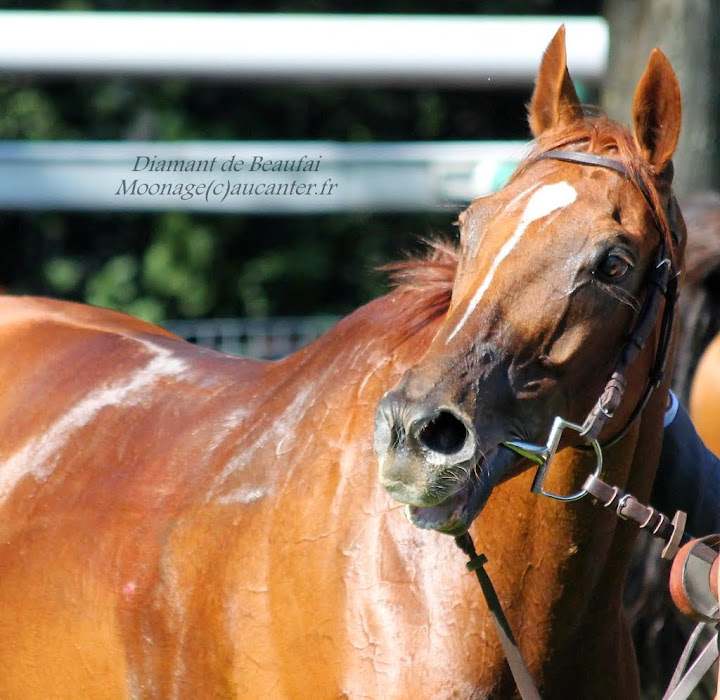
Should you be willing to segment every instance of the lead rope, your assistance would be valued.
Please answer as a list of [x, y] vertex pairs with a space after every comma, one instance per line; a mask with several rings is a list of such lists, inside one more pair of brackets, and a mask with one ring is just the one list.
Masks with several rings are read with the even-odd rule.
[[[611, 486], [594, 475], [589, 475], [583, 488], [605, 508], [613, 509], [620, 519], [634, 521], [640, 529], [647, 529], [654, 536], [664, 541], [666, 545], [662, 551], [661, 557], [666, 560], [674, 559], [682, 542], [689, 539], [684, 532], [686, 521], [686, 513], [678, 510], [672, 522], [662, 513], [649, 506], [645, 506], [634, 497], [615, 486]], [[662, 700], [687, 700], [718, 658], [718, 628], [717, 619], [712, 622], [704, 621], [699, 623], [688, 641]], [[713, 549], [701, 540], [692, 547], [692, 553], [710, 566], [718, 555]], [[691, 664], [692, 653], [702, 632], [710, 626], [715, 627], [716, 632]], [[671, 588], [675, 567], [674, 565], [671, 575]], [[717, 606], [712, 614], [717, 615]]]
[[487, 558], [484, 554], [477, 554], [473, 541], [468, 532], [455, 539], [456, 545], [470, 558], [466, 566], [470, 571], [474, 571], [480, 584], [483, 593], [493, 622], [501, 642], [512, 675], [522, 700], [542, 700], [539, 692], [525, 663], [490, 578], [484, 568]]
[[[591, 474], [583, 485], [586, 492], [594, 497], [603, 507], [613, 509], [620, 519], [634, 521], [640, 529], [648, 529], [654, 536], [667, 542], [661, 556], [665, 559], [673, 559], [685, 537], [684, 533], [686, 514], [680, 510], [671, 521], [663, 514], [649, 506], [644, 506], [630, 494], [608, 484]], [[538, 689], [528, 670], [490, 578], [484, 568], [487, 558], [484, 554], [477, 555], [473, 540], [468, 532], [454, 539], [455, 543], [470, 558], [465, 567], [476, 574], [501, 643], [512, 675], [522, 700], [542, 700]], [[665, 695], [663, 700], [686, 700], [718, 656], [718, 640], [716, 635], [685, 673], [689, 656], [694, 646], [693, 635]], [[710, 564], [718, 556], [713, 549], [701, 542], [694, 547], [695, 555]], [[714, 700], [720, 700], [720, 691]]]

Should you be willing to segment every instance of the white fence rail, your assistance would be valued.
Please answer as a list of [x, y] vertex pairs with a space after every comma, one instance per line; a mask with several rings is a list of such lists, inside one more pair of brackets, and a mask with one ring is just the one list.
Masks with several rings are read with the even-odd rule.
[[224, 212], [303, 214], [369, 210], [378, 211], [427, 211], [460, 204], [498, 189], [513, 169], [527, 146], [524, 142], [415, 143], [353, 144], [322, 142], [255, 142], [0, 142], [0, 210], [83, 210], [114, 211], [191, 210]]
[[607, 66], [608, 30], [606, 22], [600, 17], [537, 17], [284, 14], [26, 11], [1, 11], [0, 16], [0, 71], [60, 74], [178, 75], [267, 82], [279, 80], [379, 84], [461, 85], [476, 89], [531, 83], [543, 51], [560, 24], [566, 23], [568, 56], [576, 79], [588, 82], [601, 81]]

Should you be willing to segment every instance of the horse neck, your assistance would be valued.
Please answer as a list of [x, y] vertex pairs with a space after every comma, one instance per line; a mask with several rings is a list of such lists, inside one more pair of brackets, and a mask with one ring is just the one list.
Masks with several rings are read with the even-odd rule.
[[[487, 567], [532, 673], [546, 692], [544, 696], [558, 698], [594, 697], [635, 699], [637, 682], [630, 639], [621, 616], [622, 587], [636, 533], [634, 525], [622, 522], [587, 499], [566, 505], [531, 493], [532, 472], [527, 472], [496, 488], [472, 530], [478, 549], [489, 557]], [[353, 380], [363, 387], [363, 403], [374, 406], [382, 391], [420, 357], [436, 331], [440, 316], [407, 330], [407, 298], [395, 292], [362, 308], [306, 350], [282, 363], [284, 371], [291, 367], [312, 373], [315, 368], [332, 385], [338, 385], [336, 371], [351, 366]], [[665, 392], [656, 392], [636, 427], [607, 454], [603, 478], [631, 492], [643, 501], [649, 494], [659, 450]], [[498, 678], [510, 683], [502, 671], [505, 665], [497, 644], [488, 616], [476, 617], [478, 592], [459, 569], [461, 581], [454, 613], [460, 627], [475, 619], [485, 646], [477, 673], [482, 687], [499, 689]], [[566, 449], [558, 455], [547, 487], [563, 492], [574, 491], [594, 464], [584, 453]], [[410, 525], [398, 516], [399, 537], [406, 538]], [[344, 383], [340, 393], [357, 404], [351, 387]], [[436, 560], [415, 564], [435, 568]], [[347, 382], [349, 373], [342, 371], [343, 382]], [[589, 695], [578, 689], [594, 688]]]
[[[637, 680], [632, 645], [622, 611], [623, 586], [638, 528], [619, 519], [588, 497], [576, 502], [565, 503], [530, 493], [534, 471], [529, 471], [496, 488], [473, 530], [478, 547], [489, 558], [487, 567], [534, 677], [540, 682], [549, 698], [587, 697], [578, 688], [595, 686], [591, 697], [602, 697], [603, 684], [608, 684], [606, 697], [635, 698]], [[665, 392], [657, 392], [636, 427], [617, 445], [606, 452], [603, 479], [631, 492], [646, 503], [650, 491], [660, 450]], [[555, 457], [547, 483], [548, 490], [570, 494], [594, 467], [594, 458], [579, 450], [565, 449]], [[618, 683], [624, 684], [622, 694], [617, 694]], [[599, 676], [588, 681], [597, 668]], [[557, 658], [565, 659], [558, 667]]]

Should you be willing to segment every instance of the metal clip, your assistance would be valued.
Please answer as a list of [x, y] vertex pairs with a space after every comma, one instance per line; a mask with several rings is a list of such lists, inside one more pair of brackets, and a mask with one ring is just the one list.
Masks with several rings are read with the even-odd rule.
[[[561, 501], [574, 501], [583, 498], [588, 492], [583, 488], [576, 492], [566, 496], [546, 491], [544, 486], [550, 466], [559, 446], [562, 435], [565, 429], [570, 429], [582, 434], [583, 426], [567, 421], [558, 416], [554, 420], [546, 445], [539, 445], [518, 441], [510, 441], [502, 444], [524, 457], [536, 463], [539, 467], [531, 489], [533, 493], [537, 493]], [[596, 459], [596, 464], [593, 475], [598, 478], [602, 470], [602, 452], [598, 441], [594, 440], [589, 444], [594, 448]]]
[[614, 415], [614, 409], [606, 406], [602, 396], [598, 403], [598, 405], [600, 410], [608, 419], [612, 419]]

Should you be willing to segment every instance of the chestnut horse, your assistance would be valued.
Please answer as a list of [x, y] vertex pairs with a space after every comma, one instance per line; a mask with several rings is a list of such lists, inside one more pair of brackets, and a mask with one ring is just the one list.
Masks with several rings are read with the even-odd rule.
[[[429, 259], [398, 266], [399, 288], [355, 312], [307, 348], [275, 364], [237, 359], [189, 345], [159, 328], [111, 311], [48, 300], [5, 297], [0, 304], [1, 395], [0, 400], [0, 697], [5, 699], [198, 698], [510, 698], [516, 693], [486, 607], [452, 539], [482, 513], [470, 530], [491, 561], [488, 566], [531, 673], [546, 699], [638, 699], [637, 671], [621, 603], [623, 582], [636, 528], [596, 509], [588, 498], [568, 505], [531, 494], [529, 464], [498, 445], [509, 440], [543, 441], [555, 414], [581, 421], [601, 394], [641, 302], [662, 241], [669, 246], [670, 163], [680, 128], [680, 93], [671, 66], [659, 51], [652, 52], [634, 99], [634, 135], [611, 120], [584, 116], [567, 71], [562, 28], [544, 54], [529, 112], [536, 147], [502, 191], [474, 203], [460, 216], [461, 242], [457, 251], [439, 247]], [[664, 383], [620, 442], [606, 451], [605, 479], [647, 498], [658, 458], [666, 391]], [[625, 425], [643, 390], [658, 340], [657, 327], [628, 371], [626, 397], [601, 439]], [[546, 485], [572, 491], [594, 464], [577, 440], [557, 454]], [[558, 148], [610, 158], [620, 169], [541, 157]], [[414, 528], [378, 483], [372, 426], [379, 404], [375, 442], [383, 486], [407, 505]], [[682, 244], [672, 254], [674, 265], [682, 260]]]

